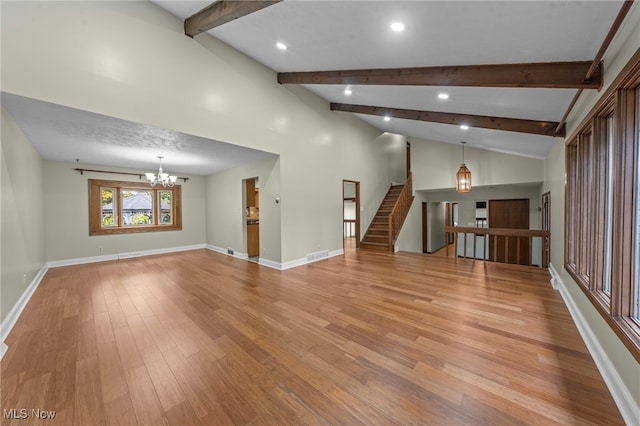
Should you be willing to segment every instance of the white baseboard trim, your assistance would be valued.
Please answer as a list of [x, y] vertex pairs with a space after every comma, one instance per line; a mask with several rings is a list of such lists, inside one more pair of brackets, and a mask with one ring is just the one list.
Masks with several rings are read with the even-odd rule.
[[301, 258], [281, 263], [279, 269], [281, 270], [285, 270], [305, 265], [309, 263], [309, 262], [306, 257], [305, 258]]
[[239, 252], [234, 250], [233, 254], [229, 254], [228, 249], [208, 244], [207, 243], [206, 248], [212, 251], [222, 254], [234, 257], [239, 259], [246, 260], [249, 258], [247, 253]]
[[559, 279], [559, 275], [551, 263], [549, 263], [549, 269], [551, 276], [550, 282], [553, 289], [558, 290], [560, 285], [559, 283], [562, 282], [560, 278]]
[[4, 320], [0, 325], [0, 360], [4, 355], [8, 348], [4, 341], [13, 328], [19, 317], [42, 280], [48, 270], [48, 264], [44, 264], [40, 270], [18, 300]]
[[551, 263], [549, 269], [551, 271], [552, 277], [551, 282], [554, 288], [558, 289], [574, 321], [610, 392], [623, 418], [628, 425], [640, 425], [640, 404], [634, 400], [631, 394], [620, 377], [597, 338], [591, 330], [566, 287], [562, 279]]
[[344, 249], [337, 249], [339, 250], [328, 251], [328, 255], [326, 257], [320, 258], [314, 260], [310, 260], [306, 257], [297, 259], [291, 261], [285, 262], [281, 264], [281, 270], [285, 270], [304, 265], [316, 262], [344, 254]]
[[135, 251], [137, 252], [129, 252], [98, 256], [94, 256], [81, 258], [68, 259], [48, 262], [48, 266], [51, 268], [91, 263], [118, 260], [123, 260], [131, 258], [162, 254], [163, 254], [207, 248], [205, 244], [195, 244], [197, 245], [181, 246], [158, 249]]
[[[344, 254], [344, 248], [332, 251], [328, 251], [328, 256], [314, 260], [308, 260], [307, 257], [294, 260], [282, 263], [263, 258], [259, 258], [258, 264], [267, 267], [281, 271], [304, 265]], [[235, 257], [241, 259], [247, 260], [249, 259], [246, 253], [242, 253], [236, 252], [232, 255], [228, 253], [228, 249], [212, 245], [207, 244], [206, 248], [215, 252], [226, 255]]]
[[272, 260], [261, 258], [259, 260], [259, 265], [267, 267], [278, 270], [282, 270], [282, 266], [281, 263]]

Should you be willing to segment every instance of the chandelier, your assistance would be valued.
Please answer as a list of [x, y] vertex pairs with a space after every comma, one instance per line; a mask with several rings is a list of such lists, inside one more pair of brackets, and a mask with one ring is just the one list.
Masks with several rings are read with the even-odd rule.
[[149, 184], [153, 187], [158, 183], [162, 184], [163, 187], [173, 187], [177, 179], [177, 176], [170, 175], [163, 172], [162, 163], [163, 156], [158, 156], [159, 162], [159, 169], [157, 175], [151, 172], [145, 173], [147, 179]]
[[466, 166], [464, 159], [464, 146], [467, 142], [462, 141], [462, 163], [456, 175], [456, 192], [471, 192], [471, 174], [470, 170]]

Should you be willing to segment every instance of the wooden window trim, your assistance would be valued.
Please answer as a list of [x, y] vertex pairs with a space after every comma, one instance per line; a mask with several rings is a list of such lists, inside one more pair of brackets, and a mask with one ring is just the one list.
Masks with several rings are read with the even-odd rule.
[[[100, 235], [124, 234], [182, 230], [182, 209], [181, 186], [179, 185], [169, 188], [162, 187], [156, 188], [151, 187], [148, 183], [89, 179], [89, 236]], [[122, 212], [121, 191], [124, 189], [141, 189], [154, 191], [153, 224], [149, 225], [144, 225], [126, 226], [121, 223]], [[101, 226], [102, 220], [100, 188], [105, 187], [116, 189], [118, 200], [116, 204], [117, 211], [114, 214], [114, 220], [118, 222], [116, 226], [106, 228]], [[172, 209], [173, 223], [163, 225], [158, 222], [158, 210], [159, 206], [157, 205], [158, 195], [160, 191], [170, 191], [173, 193], [172, 198]]]
[[[640, 362], [640, 324], [631, 317], [633, 300], [633, 279], [635, 268], [634, 237], [636, 224], [636, 179], [638, 171], [638, 108], [638, 92], [640, 88], [640, 48], [631, 59], [569, 138], [566, 143], [565, 226], [565, 268], [600, 314], [638, 362]], [[579, 247], [575, 247], [578, 228], [584, 225], [578, 217], [578, 223], [573, 223], [575, 216], [582, 208], [577, 209], [574, 203], [578, 201], [581, 187], [576, 181], [580, 174], [579, 146], [582, 135], [591, 132], [596, 141], [602, 137], [601, 123], [597, 123], [598, 119], [606, 116], [615, 113], [614, 128], [612, 179], [614, 183], [612, 191], [611, 262], [611, 297], [604, 293], [602, 279], [604, 272], [599, 266], [589, 265], [591, 277], [585, 277], [581, 270]], [[603, 229], [604, 224], [600, 223], [591, 227], [591, 258], [596, 264], [603, 255], [599, 248], [605, 247], [606, 242], [596, 242]], [[603, 217], [596, 204], [602, 198], [603, 192], [589, 198], [593, 222], [599, 222]], [[588, 167], [595, 167], [597, 162], [604, 160], [598, 155], [593, 156], [593, 152]], [[599, 175], [595, 168], [595, 180], [591, 182], [597, 188], [604, 176]]]

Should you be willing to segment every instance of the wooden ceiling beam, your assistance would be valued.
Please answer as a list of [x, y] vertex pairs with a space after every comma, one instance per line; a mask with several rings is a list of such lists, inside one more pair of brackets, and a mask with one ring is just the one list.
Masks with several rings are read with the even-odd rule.
[[186, 35], [193, 38], [197, 34], [204, 32], [267, 7], [280, 2], [283, 0], [267, 1], [241, 1], [219, 0], [207, 6], [184, 21], [184, 30]]
[[585, 77], [593, 61], [574, 62], [528, 63], [510, 64], [446, 66], [407, 68], [297, 72], [288, 72], [278, 73], [278, 82], [282, 84], [332, 84], [355, 85], [401, 85], [424, 86], [461, 86], [523, 88], [566, 88], [599, 89], [602, 85], [603, 75], [601, 63], [587, 81]]
[[565, 127], [562, 126], [559, 133], [555, 132], [559, 123], [554, 122], [509, 118], [442, 112], [416, 110], [382, 107], [336, 103], [331, 103], [330, 108], [334, 111], [340, 111], [363, 114], [382, 116], [412, 120], [440, 123], [444, 124], [459, 125], [465, 124], [471, 127], [532, 134], [555, 137], [556, 136], [565, 137]]

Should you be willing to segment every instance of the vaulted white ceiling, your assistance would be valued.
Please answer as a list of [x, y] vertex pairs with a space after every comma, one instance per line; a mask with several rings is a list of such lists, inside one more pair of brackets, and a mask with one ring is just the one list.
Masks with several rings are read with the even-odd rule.
[[[392, 68], [455, 65], [572, 61], [592, 61], [621, 7], [620, 1], [356, 1], [286, 0], [210, 30], [208, 33], [278, 72]], [[460, 87], [352, 86], [352, 95], [346, 96], [342, 85], [304, 85], [310, 90], [331, 102], [551, 121], [560, 121], [575, 94], [575, 89], [488, 88]], [[424, 139], [455, 143], [465, 140], [472, 146], [544, 159], [554, 142], [554, 137], [473, 128], [463, 131], [458, 126], [397, 119], [386, 121], [380, 116], [357, 114], [360, 118], [380, 130]], [[155, 0], [156, 4], [184, 20], [212, 2], [206, 1], [169, 1]], [[390, 30], [391, 22], [402, 22], [405, 26], [403, 33]], [[439, 92], [449, 93], [450, 98], [444, 102], [436, 97]], [[287, 51], [276, 48], [277, 42], [286, 43]]]
[[[361, 1], [285, 0], [207, 32], [277, 72], [283, 72], [455, 65], [566, 61], [592, 61], [620, 9], [621, 1]], [[156, 154], [171, 157], [170, 172], [205, 175], [266, 157], [272, 154], [240, 147], [11, 95], [3, 94], [2, 102], [45, 159], [69, 161], [79, 157], [82, 163], [143, 169], [156, 168]], [[576, 89], [545, 89], [412, 86], [352, 86], [352, 95], [345, 95], [345, 85], [304, 85], [329, 102], [551, 121], [560, 121], [575, 93]], [[469, 146], [544, 159], [555, 141], [553, 137], [476, 128], [461, 130], [459, 126], [393, 118], [386, 122], [381, 116], [356, 114], [362, 119], [381, 131], [454, 144], [467, 141]], [[212, 1], [156, 1], [156, 4], [183, 21]], [[396, 21], [404, 22], [404, 32], [392, 32], [390, 24]], [[449, 94], [449, 100], [441, 100], [436, 96], [442, 92]], [[287, 50], [277, 49], [276, 42], [286, 43]], [[113, 150], [114, 144], [127, 150]]]

